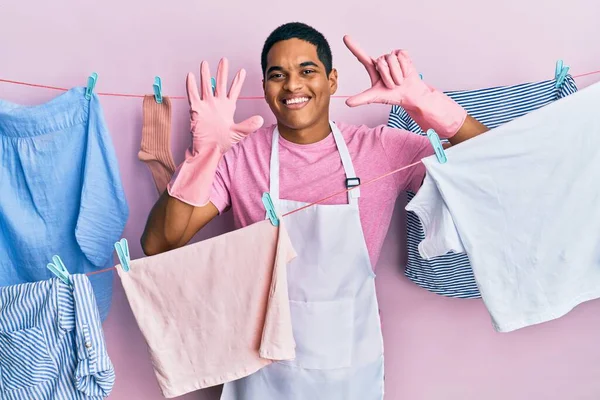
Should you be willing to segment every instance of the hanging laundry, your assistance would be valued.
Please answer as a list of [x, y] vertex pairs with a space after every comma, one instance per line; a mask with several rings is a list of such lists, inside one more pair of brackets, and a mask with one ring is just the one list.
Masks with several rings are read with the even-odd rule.
[[170, 139], [171, 141], [171, 103], [169, 98], [165, 96], [162, 97], [162, 102], [158, 104], [153, 95], [146, 95], [143, 101], [143, 114], [142, 137], [138, 158], [145, 163], [147, 167], [150, 171], [158, 193], [162, 194], [165, 190], [176, 168], [172, 157]]
[[296, 255], [281, 220], [279, 228], [272, 225], [268, 219], [235, 231], [164, 253], [131, 261], [128, 273], [118, 266], [117, 270], [138, 325], [148, 345], [158, 382], [165, 397], [170, 398], [247, 376], [276, 360], [286, 360], [295, 358], [295, 344], [292, 332], [286, 266]]
[[[44, 104], [35, 106], [24, 106], [0, 100], [0, 193], [0, 287], [48, 279], [53, 275], [44, 267], [54, 254], [59, 253], [73, 273], [85, 273], [111, 266], [113, 244], [121, 235], [128, 216], [128, 210], [115, 155], [98, 98], [94, 93], [89, 101], [84, 96], [85, 88], [74, 88]], [[102, 320], [107, 316], [111, 300], [113, 274], [109, 272], [90, 277]]]
[[[577, 87], [573, 77], [567, 75], [562, 85], [556, 89], [556, 80], [548, 80], [540, 82], [473, 90], [446, 92], [452, 98], [467, 110], [469, 114], [491, 129], [538, 109], [577, 91]], [[454, 298], [480, 298], [481, 296], [473, 275], [473, 271], [466, 254], [450, 253], [426, 260], [421, 257], [418, 250], [418, 245], [425, 237], [425, 232], [417, 216], [412, 212], [407, 212], [407, 250], [408, 256], [405, 275], [416, 284], [434, 293]], [[420, 135], [426, 135], [402, 107], [393, 106], [389, 115], [388, 126], [410, 131]], [[408, 191], [408, 202], [413, 199], [415, 192]]]
[[71, 275], [71, 287], [56, 278], [38, 282], [22, 284], [0, 288], [0, 398], [9, 400], [102, 399], [109, 395], [115, 382], [114, 369], [107, 353], [97, 307], [89, 280], [84, 274]]
[[600, 166], [600, 84], [596, 84], [448, 150], [446, 163], [440, 165], [434, 157], [423, 158], [427, 173], [423, 186], [406, 208], [416, 213], [425, 227], [426, 237], [418, 246], [420, 254], [427, 260], [450, 251], [466, 251], [471, 262], [476, 280], [496, 331], [506, 332], [561, 317], [582, 302], [600, 297], [600, 188], [598, 181]]

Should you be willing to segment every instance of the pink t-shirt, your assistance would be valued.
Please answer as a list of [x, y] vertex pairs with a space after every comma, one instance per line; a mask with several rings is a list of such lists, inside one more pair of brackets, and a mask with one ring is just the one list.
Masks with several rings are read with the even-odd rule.
[[[262, 194], [269, 191], [269, 176], [272, 135], [275, 124], [258, 130], [230, 149], [224, 156], [217, 169], [211, 201], [221, 213], [232, 208], [236, 229], [265, 219], [265, 210], [261, 200]], [[280, 198], [308, 203], [313, 202], [345, 189], [345, 174], [333, 136], [331, 134], [324, 139], [315, 143], [304, 145], [292, 143], [281, 137], [279, 149], [280, 165]], [[362, 183], [417, 161], [434, 153], [428, 139], [410, 132], [380, 125], [374, 128], [344, 124], [336, 122], [348, 147], [355, 171]], [[391, 219], [397, 197], [404, 190], [418, 191], [426, 171], [422, 163], [416, 166], [361, 187], [359, 203], [361, 222], [372, 265], [376, 265]], [[347, 194], [340, 194], [320, 204], [347, 204]]]

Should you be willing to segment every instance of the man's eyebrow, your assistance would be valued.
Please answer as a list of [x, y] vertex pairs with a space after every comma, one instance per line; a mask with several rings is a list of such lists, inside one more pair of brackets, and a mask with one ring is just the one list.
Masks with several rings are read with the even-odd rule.
[[302, 67], [311, 66], [318, 67], [318, 66], [315, 62], [311, 61], [305, 61], [307, 62], [303, 62], [299, 65]]
[[272, 66], [267, 70], [267, 74], [268, 74], [274, 71], [281, 71], [284, 69], [280, 66]]

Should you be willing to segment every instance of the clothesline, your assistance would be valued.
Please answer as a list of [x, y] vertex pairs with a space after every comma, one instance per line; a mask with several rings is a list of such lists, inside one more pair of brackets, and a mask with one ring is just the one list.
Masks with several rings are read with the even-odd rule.
[[[47, 89], [63, 91], [68, 91], [69, 89], [65, 88], [45, 85], [12, 80], [4, 79], [0, 78], [0, 82], [32, 87], [44, 88]], [[139, 98], [144, 98], [146, 95], [119, 93], [101, 92], [97, 92], [97, 95], [104, 96], [120, 97]], [[570, 75], [574, 78], [579, 78], [587, 76], [596, 74], [600, 74], [600, 70], [596, 70], [576, 75]], [[265, 96], [241, 96], [237, 99], [246, 100], [263, 100]], [[184, 96], [168, 96], [170, 99], [185, 100], [188, 98]], [[333, 95], [332, 98], [348, 98], [351, 96], [343, 95]]]
[[[415, 166], [421, 163], [423, 161], [419, 161], [389, 172], [353, 187], [335, 193], [282, 215], [282, 217], [285, 217], [325, 201], [336, 196], [343, 194], [360, 187], [377, 181], [391, 175]], [[65, 88], [25, 82], [4, 79], [0, 78], [0, 82], [8, 83], [26, 86], [44, 88], [53, 90], [68, 91], [69, 89]], [[137, 98], [144, 98], [146, 95], [141, 95], [118, 93], [107, 93], [99, 92], [96, 94], [103, 96], [128, 97]], [[600, 70], [597, 70], [575, 75], [571, 75], [574, 79], [596, 74], [600, 74]], [[85, 275], [89, 276], [110, 271], [115, 269], [115, 267], [111, 267], [105, 269], [88, 273]], [[257, 99], [265, 99], [261, 96], [240, 96], [239, 99], [244, 99], [248, 100]], [[168, 96], [172, 99], [187, 99], [183, 96]], [[331, 96], [335, 98], [347, 98], [351, 96], [343, 96]]]
[[[280, 217], [286, 217], [290, 215], [305, 209], [323, 202], [329, 199], [339, 195], [344, 194], [353, 190], [382, 179], [386, 177], [407, 169], [415, 166], [423, 162], [421, 160], [416, 162], [400, 168], [389, 172], [377, 177], [360, 184], [332, 194], [328, 196], [284, 214]], [[105, 269], [88, 273], [85, 275], [89, 276], [102, 273], [107, 272], [111, 270], [116, 269], [116, 267], [111, 267]]]

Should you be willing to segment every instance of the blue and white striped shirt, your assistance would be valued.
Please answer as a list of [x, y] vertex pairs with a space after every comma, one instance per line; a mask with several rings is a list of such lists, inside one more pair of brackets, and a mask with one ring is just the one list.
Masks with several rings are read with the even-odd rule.
[[114, 370], [106, 350], [99, 314], [90, 282], [84, 274], [71, 275], [72, 288], [55, 278], [39, 282], [0, 287], [0, 399], [5, 400], [103, 399], [110, 394], [115, 380]]
[[[446, 92], [446, 94], [466, 109], [469, 114], [491, 129], [517, 118], [577, 91], [577, 85], [569, 74], [559, 89], [555, 87], [555, 80], [475, 90]], [[417, 216], [412, 212], [407, 212], [407, 245], [408, 259], [405, 271], [406, 276], [421, 287], [438, 294], [458, 298], [481, 298], [467, 255], [450, 253], [430, 260], [424, 260], [419, 255], [418, 244], [425, 239], [425, 233]], [[423, 131], [401, 106], [393, 106], [389, 116], [388, 126], [414, 132], [423, 135]], [[408, 201], [412, 200], [414, 193], [408, 191]]]

